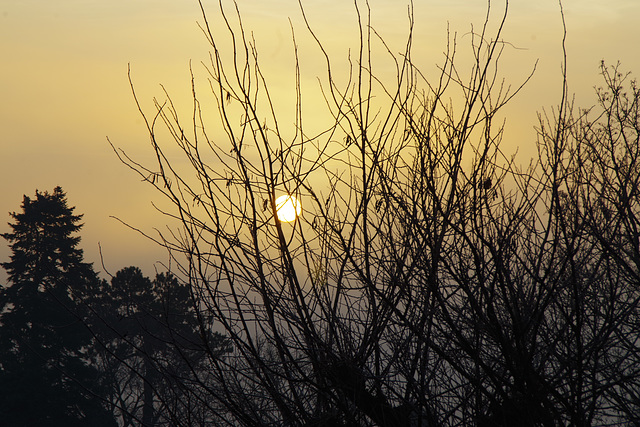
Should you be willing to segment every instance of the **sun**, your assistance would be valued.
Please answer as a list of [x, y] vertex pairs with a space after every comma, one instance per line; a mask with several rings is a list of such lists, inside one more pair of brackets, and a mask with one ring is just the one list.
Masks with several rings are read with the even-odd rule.
[[282, 195], [276, 199], [276, 210], [278, 219], [283, 222], [291, 222], [295, 220], [301, 213], [301, 207], [300, 203], [294, 196], [288, 195]]

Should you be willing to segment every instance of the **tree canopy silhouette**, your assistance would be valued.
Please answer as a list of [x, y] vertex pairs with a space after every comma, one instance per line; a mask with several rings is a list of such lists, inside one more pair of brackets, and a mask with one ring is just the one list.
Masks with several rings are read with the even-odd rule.
[[98, 279], [91, 265], [83, 261], [83, 251], [78, 246], [80, 239], [76, 234], [82, 226], [79, 222], [83, 215], [74, 215], [74, 208], [67, 205], [66, 194], [57, 186], [52, 193], [36, 191], [34, 200], [24, 195], [21, 212], [10, 214], [14, 221], [10, 224], [12, 231], [1, 235], [9, 242], [12, 253], [9, 262], [1, 263], [9, 275], [9, 285], [0, 287], [0, 415], [3, 425], [12, 426], [38, 425], [61, 426], [99, 425], [116, 425], [102, 398], [100, 373], [91, 362], [92, 336], [84, 323], [81, 296], [91, 292], [98, 283]]
[[206, 320], [199, 321], [188, 286], [182, 284], [170, 273], [158, 273], [153, 281], [146, 277], [138, 267], [128, 267], [120, 270], [112, 277], [110, 285], [105, 285], [103, 291], [95, 296], [90, 303], [94, 310], [91, 328], [97, 334], [104, 349], [101, 359], [104, 372], [112, 392], [111, 401], [122, 426], [137, 425], [149, 426], [202, 424], [207, 420], [202, 409], [207, 403], [183, 384], [206, 383], [209, 358], [216, 358], [228, 350], [224, 337], [212, 331], [213, 324]]

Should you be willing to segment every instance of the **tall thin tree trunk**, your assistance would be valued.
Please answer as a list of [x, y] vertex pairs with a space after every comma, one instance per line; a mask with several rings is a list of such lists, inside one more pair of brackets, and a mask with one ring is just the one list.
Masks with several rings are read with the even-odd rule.
[[144, 427], [149, 427], [154, 425], [153, 389], [151, 380], [153, 368], [150, 359], [150, 350], [145, 339], [143, 343], [143, 347], [145, 351], [144, 358], [144, 367], [143, 390], [143, 407], [142, 422]]

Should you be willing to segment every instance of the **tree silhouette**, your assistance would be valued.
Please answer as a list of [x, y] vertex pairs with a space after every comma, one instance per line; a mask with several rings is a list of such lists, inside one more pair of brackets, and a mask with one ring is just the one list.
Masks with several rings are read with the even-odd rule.
[[65, 426], [86, 425], [90, 421], [92, 425], [115, 425], [113, 418], [105, 408], [99, 371], [91, 364], [92, 336], [83, 321], [80, 296], [89, 292], [99, 282], [91, 264], [83, 262], [83, 252], [78, 246], [80, 238], [74, 235], [83, 227], [79, 222], [83, 216], [73, 214], [74, 208], [68, 206], [65, 194], [59, 186], [52, 193], [36, 191], [35, 199], [24, 196], [21, 212], [10, 214], [15, 222], [11, 224], [12, 232], [1, 234], [9, 242], [12, 252], [10, 261], [1, 264], [9, 274], [9, 285], [0, 288], [0, 407], [0, 415], [3, 425], [12, 426], [37, 425]]
[[[153, 281], [143, 275], [138, 267], [127, 267], [117, 272], [112, 278], [110, 286], [106, 285], [101, 293], [91, 300], [90, 305], [95, 308], [91, 327], [97, 334], [105, 350], [102, 356], [102, 362], [112, 388], [112, 403], [123, 426], [136, 425], [152, 426], [169, 425], [190, 425], [206, 422], [199, 407], [206, 405], [196, 393], [183, 386], [185, 382], [196, 383], [205, 381], [208, 359], [226, 351], [226, 343], [222, 336], [211, 331], [212, 325], [198, 322], [188, 287], [182, 284], [170, 273], [158, 273]], [[202, 335], [207, 337], [208, 348], [203, 345]]]
[[[207, 71], [220, 120], [202, 114], [199, 87], [193, 82], [194, 109], [188, 126], [170, 100], [157, 102], [152, 119], [142, 110], [157, 163], [144, 166], [116, 150], [121, 160], [157, 189], [175, 208], [164, 213], [176, 228], [156, 240], [169, 250], [184, 281], [189, 282], [197, 311], [212, 317], [233, 343], [233, 352], [210, 364], [216, 386], [205, 390], [219, 409], [211, 414], [218, 422], [234, 425], [479, 425], [486, 426], [638, 423], [640, 374], [638, 328], [640, 293], [640, 89], [616, 68], [601, 67], [605, 82], [597, 105], [585, 111], [572, 106], [565, 73], [558, 108], [539, 115], [537, 157], [524, 169], [502, 150], [503, 124], [497, 120], [504, 106], [517, 92], [499, 74], [499, 62], [508, 45], [501, 38], [508, 7], [496, 26], [488, 18], [480, 30], [470, 32], [472, 60], [467, 70], [456, 65], [457, 41], [452, 36], [436, 79], [428, 80], [412, 60], [412, 17], [405, 51], [394, 55], [372, 29], [367, 4], [356, 1], [360, 46], [344, 81], [337, 79], [333, 63], [302, 10], [303, 18], [327, 65], [322, 91], [332, 120], [322, 132], [311, 133], [305, 125], [297, 56], [295, 70], [295, 118], [289, 130], [283, 121], [259, 64], [257, 51], [240, 18], [229, 15], [220, 1], [221, 26], [202, 25], [212, 49]], [[302, 202], [303, 214], [292, 225], [278, 221], [275, 200], [281, 194], [293, 194]], [[374, 73], [372, 51], [377, 39], [397, 72], [391, 80]], [[227, 31], [232, 55], [224, 56], [221, 31]], [[167, 127], [170, 142], [157, 130], [160, 123]]]

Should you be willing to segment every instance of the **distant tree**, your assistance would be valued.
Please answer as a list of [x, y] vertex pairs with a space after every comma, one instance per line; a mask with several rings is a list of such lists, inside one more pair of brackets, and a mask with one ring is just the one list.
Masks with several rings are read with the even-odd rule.
[[211, 331], [211, 326], [199, 321], [188, 286], [182, 284], [170, 273], [158, 273], [153, 281], [143, 275], [138, 267], [128, 267], [119, 271], [113, 276], [110, 284], [92, 301], [95, 308], [92, 330], [96, 331], [105, 349], [102, 359], [105, 372], [111, 385], [113, 407], [123, 426], [138, 425], [149, 426], [172, 425], [191, 425], [206, 421], [202, 409], [206, 404], [192, 388], [184, 388], [185, 383], [205, 383], [207, 360], [225, 351], [225, 341], [222, 336]]
[[9, 261], [1, 264], [9, 275], [9, 285], [0, 287], [0, 397], [0, 419], [3, 426], [43, 425], [50, 426], [115, 425], [115, 421], [108, 411], [102, 397], [101, 376], [91, 360], [92, 336], [83, 321], [83, 309], [80, 298], [99, 283], [91, 264], [83, 262], [83, 252], [78, 246], [80, 238], [74, 235], [83, 227], [79, 222], [83, 216], [73, 214], [74, 208], [67, 205], [66, 194], [57, 186], [52, 193], [36, 191], [35, 199], [24, 196], [21, 213], [11, 213], [14, 223], [10, 224], [12, 231], [1, 235], [9, 242], [12, 252]]
[[[320, 41], [317, 52], [326, 60], [322, 92], [331, 118], [323, 130], [311, 129], [303, 105], [300, 65], [295, 57], [293, 85], [295, 117], [285, 117], [259, 65], [257, 49], [238, 15], [232, 16], [219, 1], [222, 25], [210, 25], [205, 14], [203, 29], [211, 46], [207, 90], [220, 117], [205, 114], [199, 85], [192, 83], [193, 107], [187, 125], [171, 100], [157, 103], [150, 116], [139, 108], [147, 125], [156, 164], [143, 165], [117, 150], [120, 159], [158, 190], [175, 209], [164, 211], [177, 229], [159, 236], [197, 300], [196, 311], [213, 317], [233, 343], [233, 352], [210, 364], [217, 386], [205, 390], [221, 409], [213, 414], [221, 425], [531, 426], [637, 424], [640, 400], [640, 94], [637, 84], [615, 68], [602, 67], [604, 82], [597, 105], [588, 110], [573, 109], [564, 73], [557, 110], [540, 116], [536, 157], [524, 168], [505, 152], [502, 108], [517, 93], [499, 73], [500, 58], [510, 45], [501, 40], [509, 3], [496, 23], [488, 10], [484, 24], [468, 34], [471, 56], [468, 68], [457, 62], [460, 46], [452, 35], [435, 80], [416, 67], [411, 13], [405, 50], [396, 55], [372, 28], [367, 1], [354, 1], [360, 38], [343, 79]], [[278, 220], [276, 199], [281, 194], [294, 194], [302, 201], [303, 215], [289, 225]], [[374, 56], [374, 49], [385, 51], [394, 76], [375, 74], [385, 56]], [[301, 10], [312, 37], [318, 39]]]

